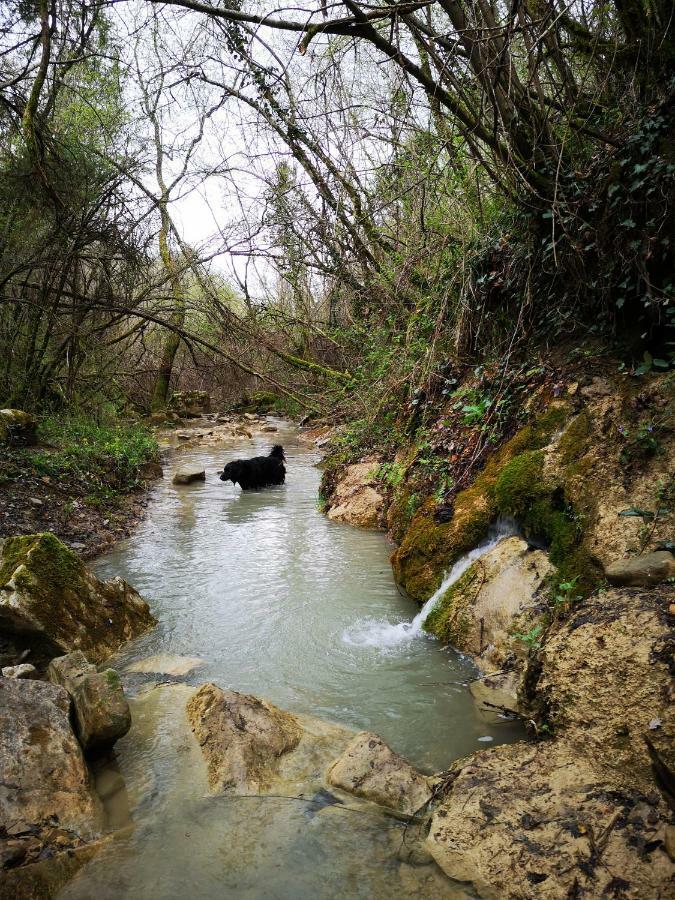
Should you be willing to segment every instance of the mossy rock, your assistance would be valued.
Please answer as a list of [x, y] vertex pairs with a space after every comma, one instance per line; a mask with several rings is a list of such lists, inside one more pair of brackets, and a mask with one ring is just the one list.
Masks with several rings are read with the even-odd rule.
[[[441, 524], [434, 521], [435, 501], [427, 500], [414, 517], [399, 546], [391, 558], [395, 577], [413, 599], [423, 602], [439, 587], [444, 573], [464, 553], [475, 547], [486, 535], [490, 525], [501, 512], [495, 497], [495, 489], [500, 473], [513, 459], [524, 453], [530, 454], [540, 450], [562, 426], [569, 416], [569, 407], [565, 404], [556, 404], [519, 431], [500, 449], [496, 451], [472, 485], [459, 493], [455, 499], [453, 519]], [[538, 466], [539, 456], [529, 462]]]
[[459, 650], [464, 651], [476, 648], [469, 648], [466, 643], [470, 632], [471, 620], [469, 612], [473, 598], [479, 585], [481, 573], [477, 565], [473, 564], [460, 578], [444, 592], [423, 623], [423, 629]]
[[15, 574], [14, 582], [19, 586], [27, 581], [30, 575], [35, 575], [48, 582], [57, 590], [66, 588], [76, 582], [81, 577], [85, 567], [77, 554], [66, 546], [51, 533], [9, 537], [3, 543], [0, 570], [0, 587], [5, 586], [10, 579]]
[[0, 564], [0, 629], [12, 634], [21, 634], [28, 643], [49, 656], [56, 656], [76, 650], [83, 650], [92, 661], [101, 661], [126, 641], [141, 634], [156, 623], [146, 602], [123, 579], [101, 582], [90, 572], [76, 554], [50, 533], [8, 538], [3, 544]]
[[30, 446], [36, 443], [37, 422], [32, 415], [22, 410], [12, 409], [1, 409], [0, 414], [0, 443], [13, 444], [23, 446]]

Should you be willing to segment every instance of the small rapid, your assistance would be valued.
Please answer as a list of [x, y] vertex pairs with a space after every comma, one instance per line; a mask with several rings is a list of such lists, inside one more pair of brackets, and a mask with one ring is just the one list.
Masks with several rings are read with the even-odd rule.
[[503, 538], [519, 534], [515, 521], [507, 518], [501, 518], [491, 526], [485, 539], [471, 551], [461, 556], [446, 574], [439, 587], [411, 621], [392, 622], [387, 619], [362, 619], [343, 631], [342, 638], [345, 643], [355, 646], [364, 646], [378, 648], [385, 652], [425, 635], [423, 625], [426, 619], [447, 590], [458, 581], [471, 565], [495, 547]]

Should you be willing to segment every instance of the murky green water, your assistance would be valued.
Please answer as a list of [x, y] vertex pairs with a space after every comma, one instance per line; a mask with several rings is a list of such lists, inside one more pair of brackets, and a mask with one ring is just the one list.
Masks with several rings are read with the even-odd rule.
[[[264, 697], [289, 710], [310, 714], [381, 734], [392, 747], [425, 771], [444, 769], [456, 758], [487, 744], [513, 740], [520, 733], [514, 724], [477, 710], [465, 685], [476, 674], [471, 662], [427, 637], [416, 635], [393, 642], [387, 639], [387, 624], [411, 621], [418, 607], [396, 590], [389, 563], [390, 546], [383, 535], [330, 522], [317, 511], [317, 454], [298, 440], [295, 430], [280, 423], [279, 435], [264, 435], [235, 449], [175, 452], [170, 464], [198, 463], [206, 466], [207, 482], [183, 487], [172, 486], [170, 467], [155, 492], [148, 516], [134, 536], [96, 564], [99, 576], [122, 575], [148, 599], [161, 625], [134, 643], [116, 663], [120, 668], [158, 653], [199, 657], [204, 663], [181, 680], [194, 685], [208, 681]], [[184, 727], [185, 687], [175, 686], [140, 694], [134, 705], [134, 727], [116, 747], [117, 764], [125, 783], [134, 832], [97, 857], [60, 896], [67, 897], [286, 897], [463, 896], [432, 868], [401, 865], [391, 845], [400, 839], [400, 825], [376, 816], [355, 816], [331, 807], [311, 816], [302, 804], [206, 797], [200, 756]], [[229, 458], [261, 452], [276, 440], [284, 444], [288, 460], [287, 485], [254, 494], [218, 481], [216, 473]], [[141, 693], [149, 676], [125, 675], [128, 691]]]

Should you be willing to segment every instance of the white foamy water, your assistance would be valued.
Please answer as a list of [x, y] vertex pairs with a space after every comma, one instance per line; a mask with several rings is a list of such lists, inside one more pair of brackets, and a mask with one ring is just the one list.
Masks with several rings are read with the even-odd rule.
[[387, 620], [361, 619], [343, 632], [342, 638], [345, 643], [356, 646], [369, 646], [386, 650], [408, 642], [425, 634], [422, 625], [436, 604], [451, 585], [455, 583], [473, 563], [491, 550], [504, 538], [518, 534], [518, 528], [512, 519], [499, 519], [489, 530], [486, 539], [459, 559], [445, 576], [441, 584], [434, 594], [430, 597], [412, 621], [393, 623]]

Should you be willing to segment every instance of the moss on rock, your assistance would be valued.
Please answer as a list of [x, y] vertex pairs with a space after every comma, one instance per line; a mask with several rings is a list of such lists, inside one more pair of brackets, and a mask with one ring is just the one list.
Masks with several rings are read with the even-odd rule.
[[453, 517], [450, 522], [438, 523], [433, 519], [436, 506], [434, 500], [427, 500], [414, 517], [399, 546], [392, 556], [394, 575], [413, 599], [423, 602], [439, 587], [444, 572], [464, 553], [476, 546], [486, 534], [491, 523], [501, 511], [495, 496], [496, 484], [502, 470], [513, 460], [521, 455], [526, 455], [531, 466], [538, 464], [539, 456], [533, 460], [529, 457], [547, 444], [569, 415], [569, 407], [565, 404], [555, 404], [518, 432], [489, 459], [485, 468], [470, 486], [459, 493], [455, 499]]
[[130, 586], [120, 579], [102, 582], [89, 572], [77, 555], [50, 533], [8, 538], [3, 544], [0, 565], [0, 628], [8, 633], [23, 635], [30, 646], [40, 647], [50, 657], [82, 649], [94, 662], [103, 659], [127, 640], [138, 635], [156, 623], [147, 604]]
[[24, 570], [14, 578], [19, 580], [28, 573], [38, 574], [40, 578], [49, 581], [54, 588], [63, 589], [72, 584], [74, 580], [81, 576], [85, 566], [74, 551], [69, 549], [50, 532], [31, 535], [10, 537], [5, 540], [2, 550], [2, 565], [0, 569], [0, 586], [6, 584], [20, 567]]
[[480, 587], [480, 573], [478, 565], [474, 563], [460, 578], [444, 592], [423, 623], [424, 630], [435, 635], [442, 641], [449, 643], [458, 650], [464, 651], [469, 649], [466, 644], [470, 629], [470, 620], [469, 611], [476, 592]]

